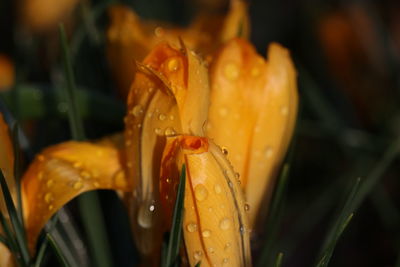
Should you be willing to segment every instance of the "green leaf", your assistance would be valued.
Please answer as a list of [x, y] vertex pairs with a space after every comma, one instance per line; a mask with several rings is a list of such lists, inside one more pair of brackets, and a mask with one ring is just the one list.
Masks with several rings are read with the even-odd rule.
[[46, 250], [48, 246], [49, 242], [48, 238], [45, 238], [40, 247], [36, 257], [35, 267], [40, 267], [42, 264], [45, 254]]
[[321, 267], [327, 266], [333, 253], [336, 243], [346, 227], [353, 216], [354, 208], [354, 202], [358, 193], [358, 191], [361, 179], [358, 177], [353, 185], [344, 205], [336, 220], [329, 231], [327, 235], [323, 246], [321, 255], [316, 266]]
[[196, 267], [200, 267], [201, 265], [201, 261], [200, 261], [194, 266]]
[[184, 164], [182, 167], [179, 186], [178, 185], [177, 198], [175, 204], [172, 221], [172, 226], [170, 234], [165, 263], [164, 267], [169, 267], [174, 266], [178, 258], [181, 241], [182, 229], [183, 216], [184, 210], [183, 208], [184, 204], [184, 199], [186, 179], [186, 168]]
[[59, 261], [62, 266], [67, 267], [71, 266], [70, 265], [67, 261], [59, 247], [54, 239], [51, 234], [46, 234], [46, 238], [48, 239], [49, 243], [57, 257]]
[[20, 220], [12, 199], [11, 194], [8, 187], [4, 176], [2, 172], [0, 172], [0, 182], [3, 194], [4, 199], [10, 219], [12, 227], [14, 231], [18, 247], [22, 257], [23, 262], [28, 265], [30, 261], [30, 258], [26, 240], [25, 231]]
[[6, 236], [5, 236], [7, 240], [9, 247], [12, 251], [16, 252], [18, 251], [18, 247], [16, 243], [16, 241], [10, 226], [6, 219], [5, 218], [2, 212], [0, 210], [0, 224], [2, 229]]
[[281, 267], [282, 265], [283, 257], [283, 253], [278, 253], [277, 257], [276, 258], [275, 265], [273, 266], [277, 267]]
[[[102, 212], [97, 192], [89, 192], [82, 195], [78, 198], [79, 208], [83, 223], [88, 239], [93, 258], [96, 266], [105, 267], [112, 266], [112, 263], [109, 244], [107, 236]], [[65, 76], [67, 80], [67, 85], [66, 90], [69, 118], [73, 139], [78, 140], [84, 140], [85, 137], [82, 118], [80, 116], [75, 95], [76, 88], [75, 83], [66, 35], [63, 24], [60, 24], [59, 29], [61, 42], [63, 53], [63, 60], [65, 72]]]
[[84, 132], [83, 123], [80, 115], [78, 109], [77, 102], [75, 99], [75, 94], [76, 88], [74, 74], [72, 68], [67, 41], [66, 35], [63, 24], [60, 24], [59, 27], [60, 36], [63, 54], [63, 61], [66, 79], [67, 80], [66, 95], [68, 107], [68, 112], [73, 139], [78, 140], [85, 140]]
[[264, 244], [257, 266], [261, 267], [263, 266], [267, 266], [271, 259], [271, 254], [272, 246], [274, 243], [276, 232], [277, 225], [280, 219], [280, 215], [283, 204], [284, 199], [283, 197], [287, 187], [288, 176], [290, 168], [289, 164], [284, 164], [282, 170], [278, 179], [277, 185], [271, 202], [271, 207], [270, 211], [268, 215], [266, 226], [267, 232], [266, 234], [267, 238]]

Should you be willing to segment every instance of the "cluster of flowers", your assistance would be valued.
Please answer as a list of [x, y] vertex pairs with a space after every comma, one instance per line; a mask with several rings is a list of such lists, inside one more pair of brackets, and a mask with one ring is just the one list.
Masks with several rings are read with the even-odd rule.
[[[126, 202], [137, 247], [144, 257], [158, 258], [163, 235], [170, 229], [180, 170], [186, 165], [186, 182], [184, 202], [183, 229], [184, 245], [188, 261], [192, 267], [201, 261], [201, 266], [251, 266], [250, 243], [250, 232], [264, 216], [279, 167], [289, 145], [296, 119], [298, 101], [295, 69], [287, 50], [275, 42], [268, 47], [267, 62], [247, 40], [249, 29], [246, 4], [238, 0], [233, 0], [225, 17], [201, 17], [186, 29], [161, 27], [159, 23], [142, 21], [132, 10], [123, 6], [115, 6], [110, 9], [111, 23], [107, 33], [107, 55], [122, 95], [127, 97], [127, 111], [124, 135], [95, 142], [67, 142], [47, 148], [35, 158], [22, 178], [22, 190], [25, 225], [30, 246], [34, 248], [39, 233], [51, 216], [66, 203], [78, 195], [89, 190], [106, 189], [118, 190]], [[0, 166], [12, 190], [16, 190], [13, 181], [13, 153], [6, 124], [0, 115]], [[8, 257], [5, 251], [0, 257]]]

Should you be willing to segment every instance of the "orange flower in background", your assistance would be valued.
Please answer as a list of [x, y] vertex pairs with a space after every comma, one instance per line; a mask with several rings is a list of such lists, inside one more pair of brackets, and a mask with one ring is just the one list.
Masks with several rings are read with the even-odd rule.
[[11, 59], [5, 55], [1, 54], [0, 55], [0, 92], [3, 91], [10, 89], [14, 84], [15, 80], [15, 67]]
[[287, 50], [276, 43], [271, 44], [268, 50], [267, 61], [256, 53], [255, 49], [246, 41], [239, 39], [234, 39], [226, 44], [216, 55], [210, 67], [211, 91], [211, 105], [208, 118], [207, 132], [208, 136], [225, 149], [228, 158], [238, 173], [250, 208], [249, 213], [252, 227], [257, 217], [258, 217], [261, 203], [266, 207], [272, 192], [275, 178], [287, 149], [293, 132], [296, 119], [298, 102], [296, 72]]
[[71, 15], [79, 0], [59, 0], [55, 1], [51, 0], [23, 0], [20, 6], [20, 15], [23, 25], [33, 32], [45, 32], [49, 30], [55, 29], [60, 22], [66, 19]]
[[247, 13], [247, 6], [242, 0], [231, 0], [229, 12], [224, 16], [199, 15], [187, 28], [180, 28], [169, 25], [164, 22], [148, 21], [144, 21], [132, 10], [126, 6], [116, 5], [109, 9], [110, 21], [110, 25], [107, 31], [107, 55], [110, 66], [122, 96], [126, 96], [129, 90], [135, 70], [135, 61], [141, 61], [150, 51], [154, 46], [162, 41], [167, 41], [175, 48], [179, 47], [179, 37], [183, 40], [186, 46], [191, 49], [206, 56], [210, 55], [223, 43], [239, 35], [245, 38], [249, 37], [249, 19]]

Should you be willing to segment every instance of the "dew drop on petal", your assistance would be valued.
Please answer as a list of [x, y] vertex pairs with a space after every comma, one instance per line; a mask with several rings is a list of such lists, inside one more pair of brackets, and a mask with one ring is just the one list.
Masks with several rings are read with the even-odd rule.
[[201, 260], [202, 258], [203, 253], [200, 251], [195, 251], [193, 255], [194, 259], [197, 260]]
[[175, 71], [177, 71], [179, 67], [179, 63], [177, 59], [173, 58], [169, 60], [168, 65], [168, 70], [172, 72]]
[[139, 104], [137, 105], [136, 105], [133, 107], [131, 111], [132, 115], [134, 115], [136, 117], [140, 116], [143, 112], [143, 109], [141, 105]]
[[250, 205], [246, 203], [244, 206], [244, 210], [247, 211], [251, 210], [250, 209]]
[[206, 238], [211, 236], [211, 231], [207, 229], [202, 231], [202, 236]]
[[208, 191], [204, 185], [200, 184], [195, 187], [195, 196], [198, 201], [203, 201], [207, 198], [208, 194]]
[[74, 183], [73, 186], [74, 189], [77, 190], [81, 189], [83, 187], [83, 183], [79, 181], [78, 181]]
[[46, 184], [48, 186], [46, 187], [51, 187], [54, 183], [55, 182], [51, 179], [49, 179]]
[[214, 187], [214, 190], [216, 194], [220, 194], [222, 191], [222, 189], [220, 185], [218, 184], [217, 183]]
[[44, 197], [44, 199], [46, 203], [50, 203], [53, 199], [53, 197], [52, 193], [46, 193]]
[[221, 150], [224, 155], [228, 155], [228, 151], [226, 147], [222, 147]]
[[221, 220], [219, 224], [220, 229], [223, 230], [228, 230], [230, 228], [231, 224], [231, 220], [228, 218], [225, 218], [221, 219]]
[[171, 136], [175, 135], [175, 132], [173, 128], [169, 127], [168, 126], [165, 130], [165, 136]]
[[187, 231], [191, 233], [195, 232], [196, 230], [197, 232], [197, 224], [195, 223], [189, 223], [186, 227]]
[[160, 114], [159, 114], [158, 118], [160, 121], [164, 121], [166, 119], [166, 115], [162, 113]]
[[227, 79], [232, 80], [236, 80], [239, 76], [239, 69], [237, 65], [236, 64], [231, 62], [232, 63], [227, 63], [224, 68], [224, 74]]

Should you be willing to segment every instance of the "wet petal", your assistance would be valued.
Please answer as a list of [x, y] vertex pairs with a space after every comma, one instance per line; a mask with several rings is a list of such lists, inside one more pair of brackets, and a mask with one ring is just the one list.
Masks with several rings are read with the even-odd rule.
[[212, 66], [211, 73], [211, 104], [209, 116], [208, 134], [217, 143], [225, 148], [229, 159], [240, 175], [242, 183], [250, 209], [250, 223], [253, 224], [263, 198], [268, 202], [274, 182], [275, 177], [286, 151], [293, 132], [297, 110], [297, 96], [296, 73], [287, 50], [277, 44], [270, 44], [268, 55], [268, 62], [258, 55], [253, 47], [245, 41], [240, 39], [235, 39], [228, 43], [218, 54]]
[[106, 146], [98, 145], [86, 142], [67, 142], [45, 149], [41, 154], [37, 155], [35, 159], [23, 177], [22, 186], [24, 201], [24, 210], [25, 224], [27, 231], [30, 249], [34, 248], [38, 235], [45, 224], [55, 212], [69, 201], [80, 194], [91, 190], [102, 189], [110, 189], [128, 192], [132, 190], [131, 182], [126, 179], [125, 172], [123, 168], [124, 156], [119, 150], [110, 146]]
[[162, 235], [159, 231], [162, 217], [160, 213], [158, 188], [161, 157], [166, 137], [175, 135], [179, 133], [194, 133], [200, 136], [203, 132], [203, 126], [207, 117], [209, 101], [209, 90], [207, 78], [207, 70], [204, 64], [196, 55], [189, 52], [185, 48], [175, 49], [164, 42], [155, 48], [137, 68], [134, 81], [132, 85], [128, 99], [128, 113], [125, 119], [126, 126], [125, 139], [128, 175], [134, 180], [134, 188], [131, 215], [136, 241], [140, 251], [144, 254], [148, 255], [158, 249], [161, 242]]
[[184, 162], [186, 165], [186, 181], [183, 226], [184, 240], [191, 267], [200, 261], [202, 266], [251, 266], [248, 225], [243, 193], [233, 170], [220, 148], [206, 138], [190, 136], [169, 137], [163, 156], [160, 188], [162, 193], [164, 210], [171, 215], [176, 196], [176, 189], [179, 179], [179, 170]]

